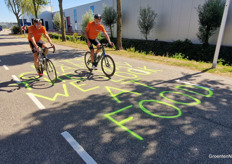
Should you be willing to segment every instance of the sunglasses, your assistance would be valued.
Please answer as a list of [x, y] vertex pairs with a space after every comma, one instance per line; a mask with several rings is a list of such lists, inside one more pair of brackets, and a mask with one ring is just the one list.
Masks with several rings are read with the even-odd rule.
[[35, 24], [38, 26], [42, 24], [37, 24], [39, 23]]

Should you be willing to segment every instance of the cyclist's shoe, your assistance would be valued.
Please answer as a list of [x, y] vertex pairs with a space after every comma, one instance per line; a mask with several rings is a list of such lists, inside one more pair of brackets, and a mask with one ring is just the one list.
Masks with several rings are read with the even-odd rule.
[[40, 70], [41, 69], [37, 69], [37, 71], [40, 78], [41, 76], [42, 78], [43, 74]]
[[97, 67], [94, 65], [92, 65], [92, 69], [95, 70], [97, 70]]

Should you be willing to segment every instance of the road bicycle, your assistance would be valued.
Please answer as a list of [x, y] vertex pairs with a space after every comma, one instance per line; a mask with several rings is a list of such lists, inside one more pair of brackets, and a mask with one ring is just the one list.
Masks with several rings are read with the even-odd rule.
[[[102, 53], [95, 54], [94, 57], [96, 63], [96, 67], [97, 66], [99, 62], [100, 62], [103, 73], [108, 77], [110, 77], [114, 75], [115, 71], [116, 68], [115, 63], [113, 59], [110, 55], [105, 54], [105, 48], [103, 48], [109, 45], [107, 44], [101, 44]], [[92, 72], [93, 68], [92, 70], [91, 53], [89, 52], [90, 51], [86, 52], [84, 58], [86, 67]]]
[[41, 51], [39, 53], [39, 68], [41, 73], [44, 74], [42, 73], [46, 70], [47, 75], [51, 82], [54, 83], [56, 82], [57, 78], [57, 73], [54, 65], [51, 60], [46, 56], [49, 54], [45, 54], [45, 50], [47, 49], [51, 49], [51, 48], [53, 49], [53, 53], [55, 52], [55, 48], [53, 45], [53, 47], [49, 47], [41, 48]]

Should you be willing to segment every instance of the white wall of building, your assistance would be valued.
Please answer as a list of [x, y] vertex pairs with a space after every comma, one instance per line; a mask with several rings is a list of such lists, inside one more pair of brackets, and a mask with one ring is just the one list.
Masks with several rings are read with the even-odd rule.
[[[46, 6], [42, 8], [40, 14], [39, 13], [38, 18], [43, 19], [44, 25], [45, 27], [45, 23], [47, 20], [48, 24], [49, 29], [53, 29], [53, 24], [52, 20], [53, 18], [53, 14], [51, 10], [51, 7], [50, 6]], [[31, 14], [28, 15], [24, 14], [26, 15], [22, 16], [24, 20], [25, 18], [27, 21], [28, 22], [32, 23], [32, 19], [36, 18]]]
[[[67, 17], [69, 16], [70, 18], [72, 29], [73, 30], [75, 31], [76, 29], [79, 33], [81, 30], [82, 16], [87, 12], [89, 11], [91, 6], [95, 7], [94, 8], [94, 14], [98, 13], [101, 14], [103, 13], [103, 6], [105, 5], [109, 6], [113, 6], [115, 4], [112, 2], [116, 0], [102, 0], [100, 1], [96, 1], [98, 2], [91, 3], [84, 5], [79, 6], [67, 9], [64, 10], [64, 14], [66, 18]], [[76, 10], [77, 16], [77, 28], [75, 28], [74, 15], [74, 10]], [[74, 6], [76, 5], [74, 4], [73, 4]]]
[[[199, 25], [198, 20], [198, 14], [197, 9], [199, 5], [203, 5], [207, 0], [122, 0], [122, 34], [123, 38], [138, 39], [144, 39], [144, 36], [140, 32], [137, 24], [139, 13], [140, 7], [144, 8], [149, 6], [158, 14], [155, 22], [155, 27], [148, 36], [148, 40], [154, 40], [167, 41], [171, 42], [177, 40], [183, 40], [188, 39], [195, 43], [200, 43], [197, 37], [198, 29]], [[117, 12], [117, 0], [102, 0], [96, 2], [74, 7], [73, 8], [65, 9], [64, 12], [65, 17], [70, 17], [70, 22], [73, 30], [81, 31], [81, 27], [82, 17], [90, 8], [92, 5], [94, 8], [94, 13], [98, 13], [102, 14], [103, 10], [103, 5], [113, 6]], [[222, 44], [232, 46], [232, 2], [230, 5], [225, 32]], [[49, 22], [49, 28], [53, 27], [52, 18], [51, 14], [48, 13], [52, 10], [48, 9], [49, 12], [42, 13], [39, 17]], [[219, 30], [210, 38], [209, 43], [212, 44], [216, 44]], [[76, 10], [77, 18], [77, 23], [75, 27], [74, 19], [74, 10]], [[113, 35], [116, 36], [116, 24], [113, 29]], [[75, 6], [75, 4], [72, 5]]]
[[[149, 40], [153, 40], [157, 39], [163, 41], [170, 41], [190, 39], [194, 43], [200, 43], [197, 37], [198, 29], [199, 25], [198, 20], [198, 14], [197, 9], [199, 5], [203, 5], [206, 0], [122, 0], [122, 18], [123, 26], [122, 24], [123, 34], [123, 38], [140, 39], [144, 39], [144, 36], [140, 32], [137, 23], [139, 12], [140, 7], [144, 8], [150, 6], [158, 15], [155, 21], [155, 26], [148, 37]], [[232, 29], [232, 4], [230, 4], [230, 10], [228, 16], [223, 42], [222, 45], [228, 45], [232, 46], [232, 39], [231, 35]], [[210, 44], [216, 44], [218, 35], [218, 31], [211, 37], [209, 41]]]

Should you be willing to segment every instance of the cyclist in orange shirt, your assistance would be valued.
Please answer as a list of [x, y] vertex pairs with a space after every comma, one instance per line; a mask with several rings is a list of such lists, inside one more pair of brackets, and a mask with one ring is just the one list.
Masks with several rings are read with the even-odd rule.
[[[51, 46], [52, 47], [54, 47], [48, 34], [44, 26], [42, 26], [42, 20], [40, 19], [34, 19], [33, 24], [33, 25], [28, 28], [28, 38], [29, 44], [34, 56], [34, 63], [37, 71], [39, 75], [40, 76], [44, 75], [40, 72], [39, 65], [38, 57], [39, 47], [44, 48], [48, 46], [40, 39], [43, 33], [46, 39], [47, 39]], [[47, 54], [48, 50], [47, 49], [45, 53]]]
[[110, 39], [104, 27], [101, 23], [101, 16], [100, 14], [96, 14], [94, 17], [94, 21], [88, 23], [87, 27], [86, 28], [85, 33], [86, 41], [90, 50], [91, 54], [92, 68], [96, 70], [97, 69], [96, 64], [94, 60], [94, 49], [92, 44], [93, 44], [97, 47], [96, 54], [100, 51], [101, 47], [101, 45], [97, 38], [97, 34], [98, 35], [100, 31], [102, 31], [107, 40], [111, 46], [114, 46], [114, 43], [110, 41]]

